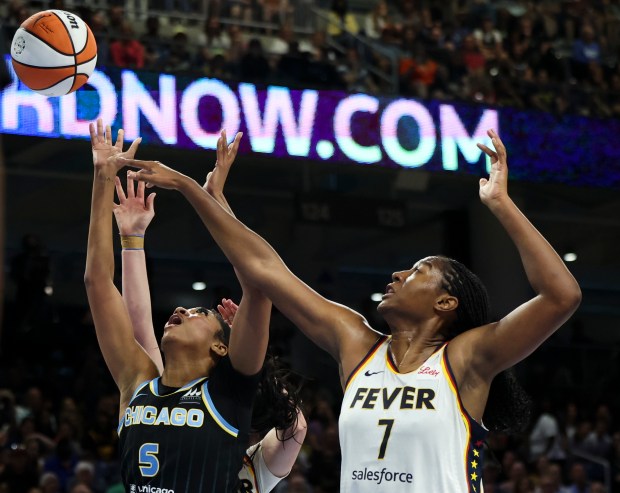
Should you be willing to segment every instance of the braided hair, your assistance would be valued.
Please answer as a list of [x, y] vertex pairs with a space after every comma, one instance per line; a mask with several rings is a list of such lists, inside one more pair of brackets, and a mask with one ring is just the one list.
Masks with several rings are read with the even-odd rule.
[[[450, 339], [470, 329], [489, 323], [490, 304], [486, 288], [479, 278], [461, 263], [453, 259], [441, 256], [437, 258], [443, 262], [443, 275], [444, 281], [442, 286], [449, 294], [458, 298], [459, 302], [456, 312], [456, 321], [449, 329], [448, 338]], [[485, 425], [492, 431], [515, 433], [525, 431], [531, 416], [532, 401], [516, 379], [513, 368], [497, 374], [491, 384], [483, 418]]]

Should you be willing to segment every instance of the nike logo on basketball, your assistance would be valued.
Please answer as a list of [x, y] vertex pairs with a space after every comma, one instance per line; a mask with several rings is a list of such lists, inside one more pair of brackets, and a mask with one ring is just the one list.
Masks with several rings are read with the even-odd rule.
[[364, 375], [368, 377], [381, 373], [383, 373], [383, 371], [371, 372], [368, 370], [367, 370]]

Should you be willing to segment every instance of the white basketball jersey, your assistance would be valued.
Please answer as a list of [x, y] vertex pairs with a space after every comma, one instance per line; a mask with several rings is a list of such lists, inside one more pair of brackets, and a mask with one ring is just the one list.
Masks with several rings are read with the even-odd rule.
[[403, 374], [398, 372], [389, 352], [389, 337], [381, 337], [347, 380], [339, 421], [340, 439], [342, 454], [341, 493], [482, 493], [483, 445], [487, 430], [473, 420], [463, 407], [445, 353], [446, 344], [429, 357], [417, 370]]
[[269, 493], [285, 477], [277, 477], [269, 470], [263, 458], [262, 441], [248, 448], [244, 457], [243, 465], [238, 475], [240, 483], [237, 493]]

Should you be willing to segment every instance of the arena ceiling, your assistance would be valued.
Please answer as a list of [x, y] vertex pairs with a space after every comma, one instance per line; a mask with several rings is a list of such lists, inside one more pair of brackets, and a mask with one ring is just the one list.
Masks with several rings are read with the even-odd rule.
[[[238, 157], [227, 185], [227, 196], [239, 218], [267, 239], [299, 276], [320, 291], [346, 304], [361, 305], [371, 292], [383, 290], [393, 270], [403, 268], [424, 255], [443, 252], [487, 267], [487, 276], [506, 259], [514, 264], [515, 251], [506, 241], [488, 239], [502, 232], [483, 225], [493, 220], [479, 205], [476, 178], [470, 176], [327, 164], [296, 160], [275, 160], [255, 155]], [[7, 171], [6, 192], [7, 209], [6, 264], [18, 251], [23, 234], [34, 233], [42, 239], [52, 260], [55, 302], [87, 305], [82, 282], [91, 192], [91, 163], [89, 143], [4, 135]], [[579, 258], [569, 265], [583, 287], [584, 300], [579, 313], [587, 319], [600, 340], [620, 340], [620, 262], [619, 258], [620, 222], [620, 195], [617, 190], [570, 188], [564, 186], [511, 182], [510, 191], [525, 213], [560, 252], [575, 251]], [[156, 202], [156, 219], [146, 235], [154, 303], [165, 305], [166, 311], [177, 305], [204, 304], [205, 292], [192, 292], [191, 283], [200, 279], [208, 284], [207, 297], [228, 291], [234, 296], [239, 293], [230, 266], [184, 199], [176, 192], [159, 190]], [[215, 153], [151, 147], [140, 149], [142, 159], [159, 159], [200, 180], [211, 169]], [[515, 282], [514, 278], [503, 278], [494, 294]], [[520, 270], [500, 272], [504, 276], [524, 277]], [[484, 249], [487, 243], [506, 247]], [[9, 296], [13, 286], [7, 284]]]

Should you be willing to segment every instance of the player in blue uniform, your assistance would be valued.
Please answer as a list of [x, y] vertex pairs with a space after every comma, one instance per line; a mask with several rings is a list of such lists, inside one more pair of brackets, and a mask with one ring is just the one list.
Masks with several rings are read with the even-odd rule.
[[[267, 345], [270, 301], [258, 291], [242, 283], [243, 295], [236, 318], [238, 322], [234, 333], [215, 310], [177, 308], [166, 324], [161, 342], [166, 362], [161, 378], [155, 364], [135, 339], [127, 309], [113, 281], [114, 265], [112, 235], [112, 211], [116, 174], [123, 165], [115, 158], [119, 155], [134, 157], [139, 139], [123, 154], [123, 131], [119, 130], [116, 143], [112, 142], [111, 129], [99, 121], [90, 127], [94, 174], [85, 278], [86, 289], [100, 347], [107, 365], [120, 391], [120, 433], [123, 482], [128, 492], [178, 492], [182, 491], [222, 493], [230, 490], [238, 483], [237, 475], [245, 452], [250, 424], [252, 403]], [[131, 247], [138, 238], [123, 238], [124, 246]]]
[[[430, 471], [457, 478], [446, 486], [431, 487], [435, 493], [455, 493], [461, 491], [479, 491], [480, 439], [472, 439], [472, 428], [500, 429], [518, 418], [510, 389], [502, 377], [504, 371], [528, 356], [570, 317], [580, 303], [581, 293], [578, 284], [556, 252], [521, 212], [508, 194], [508, 172], [506, 150], [498, 135], [491, 129], [488, 133], [495, 150], [479, 143], [480, 148], [491, 158], [490, 176], [480, 180], [479, 195], [482, 202], [499, 221], [516, 246], [535, 296], [497, 321], [489, 323], [486, 294], [480, 280], [461, 264], [451, 259], [435, 256], [422, 259], [409, 268], [395, 272], [378, 309], [390, 327], [392, 335], [386, 342], [359, 313], [324, 298], [292, 274], [269, 244], [223, 210], [194, 180], [155, 161], [124, 160], [127, 164], [141, 169], [132, 176], [151, 185], [180, 191], [199, 214], [214, 239], [239, 273], [268, 296], [277, 308], [318, 345], [330, 353], [339, 364], [342, 387], [379, 345], [384, 348], [386, 370], [373, 370], [368, 377], [373, 379], [375, 372], [390, 371], [396, 376], [413, 374], [430, 379], [441, 374], [454, 396], [451, 402], [453, 421], [460, 421], [460, 438], [447, 463], [442, 462], [445, 444], [440, 433], [416, 434], [417, 426], [391, 431], [397, 424], [389, 418], [374, 423], [382, 433], [376, 442], [349, 425], [353, 420], [341, 420], [340, 437], [356, 453], [373, 451], [376, 461], [394, 461], [395, 469], [390, 463], [350, 471], [357, 455], [342, 456], [341, 492], [407, 491], [413, 493], [430, 491], [418, 478]], [[381, 383], [358, 390], [347, 406], [373, 410], [380, 406], [418, 413], [439, 431], [442, 423], [431, 419], [435, 404], [432, 385], [425, 386], [421, 395], [411, 385], [398, 384], [393, 379], [390, 390]], [[414, 456], [403, 445], [397, 450], [396, 459], [389, 454], [391, 434], [398, 435], [404, 445], [421, 439], [424, 452]], [[498, 399], [494, 398], [500, 390], [507, 391]]]
[[[255, 398], [255, 407], [252, 424], [253, 430], [261, 434], [267, 431], [262, 440], [246, 450], [243, 465], [240, 469], [238, 491], [246, 493], [258, 492], [267, 493], [290, 472], [299, 452], [306, 433], [306, 423], [302, 412], [296, 405], [298, 399], [296, 390], [287, 385], [286, 375], [277, 370], [277, 377], [272, 369], [274, 361], [270, 360], [263, 372], [258, 394]], [[123, 299], [128, 308], [136, 340], [147, 352], [161, 373], [164, 367], [153, 325], [145, 253], [143, 248], [123, 248], [122, 253], [122, 273]], [[114, 213], [121, 236], [137, 236], [142, 239], [155, 214], [154, 203], [155, 193], [145, 196], [145, 183], [139, 182], [136, 188], [133, 180], [128, 177], [126, 194], [117, 176], [116, 187], [119, 204], [114, 206]], [[230, 213], [232, 213], [223, 193], [224, 184], [238, 149], [240, 134], [223, 154], [218, 152], [216, 170], [208, 175], [204, 188]], [[224, 320], [235, 330], [233, 323], [238, 307], [232, 300], [224, 300], [216, 307]]]

